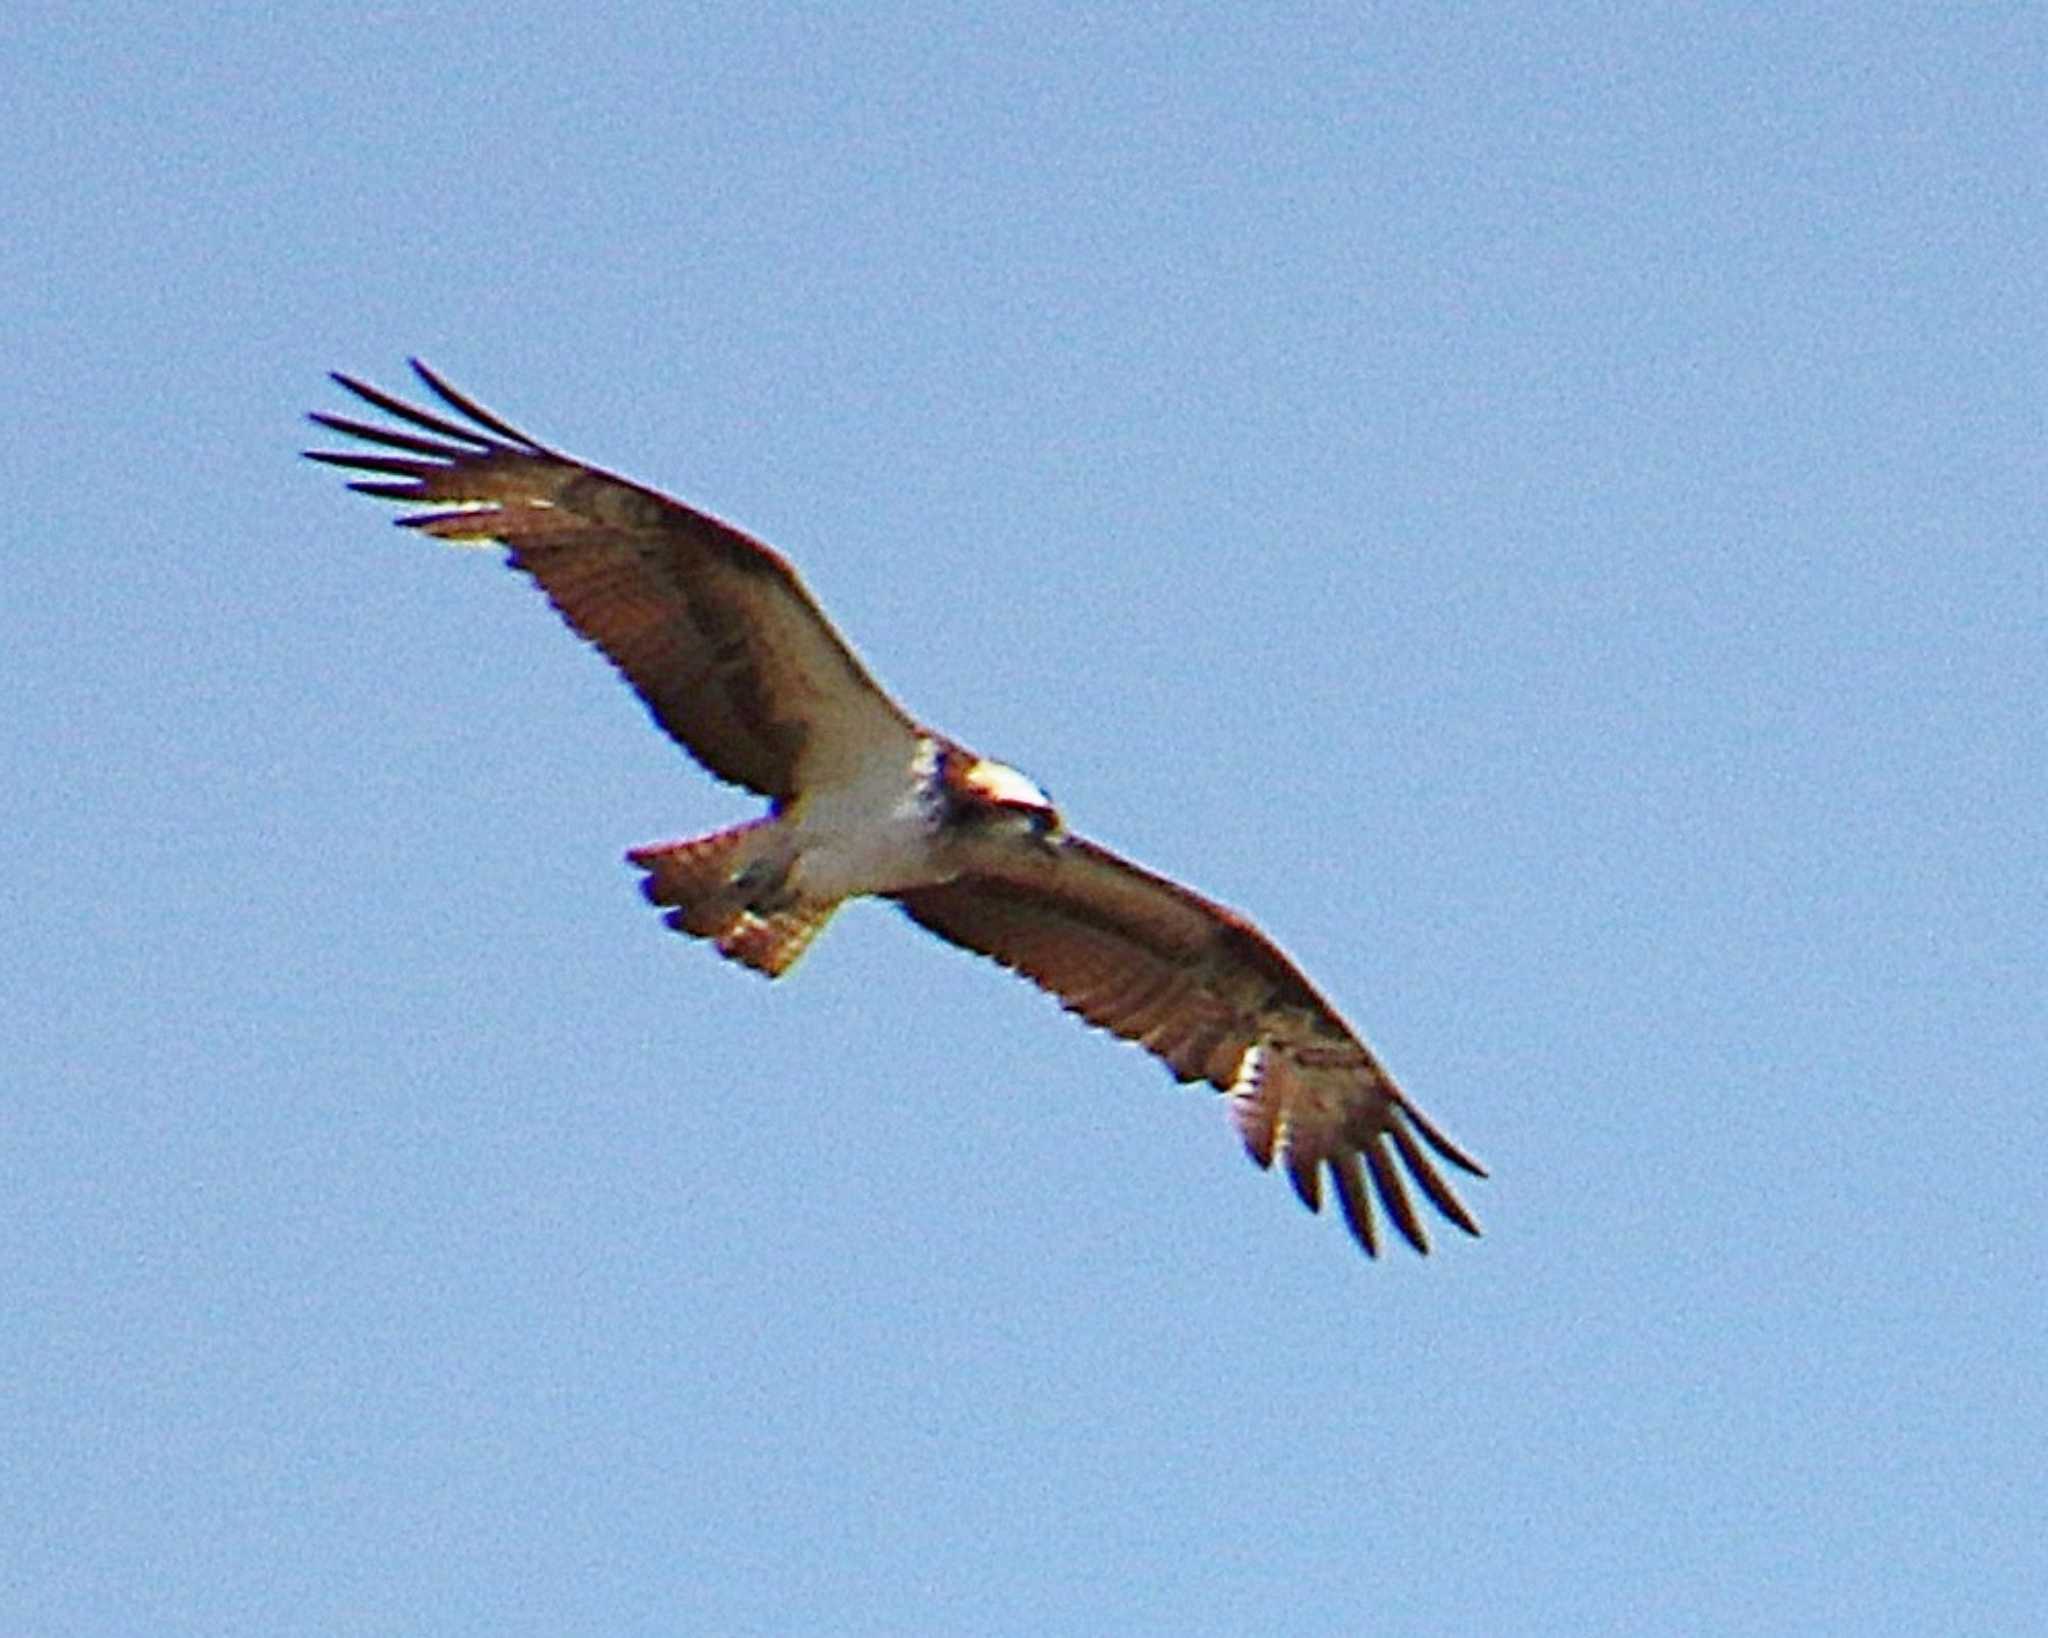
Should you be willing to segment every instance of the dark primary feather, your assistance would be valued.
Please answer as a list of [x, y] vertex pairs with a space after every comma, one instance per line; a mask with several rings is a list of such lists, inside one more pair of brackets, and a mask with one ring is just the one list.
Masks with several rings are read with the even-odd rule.
[[429, 507], [399, 522], [452, 541], [495, 540], [508, 548], [510, 564], [534, 578], [570, 625], [604, 652], [635, 689], [659, 725], [718, 776], [783, 802], [807, 784], [828, 783], [877, 753], [909, 753], [916, 731], [834, 631], [788, 564], [772, 549], [706, 513], [552, 450], [485, 410], [414, 360], [413, 368], [425, 386], [468, 424], [417, 407], [347, 375], [333, 377], [343, 388], [413, 431], [316, 412], [310, 419], [372, 449], [306, 452], [312, 459], [372, 476], [349, 485], [362, 493]]
[[1301, 1200], [1319, 1211], [1323, 1171], [1331, 1173], [1346, 1223], [1368, 1254], [1377, 1255], [1372, 1198], [1418, 1252], [1430, 1247], [1403, 1173], [1453, 1225], [1476, 1236], [1479, 1227], [1442, 1177], [1428, 1152], [1476, 1176], [1484, 1170], [1418, 1114], [1371, 1053], [1285, 955], [1252, 924], [1226, 908], [1087, 841], [1071, 837], [1055, 850], [1022, 851], [973, 875], [896, 895], [905, 912], [929, 931], [1000, 963], [1044, 988], [1088, 1022], [1148, 1048], [1181, 1081], [1201, 1079], [1228, 1093], [1247, 1149], [1262, 1167], [1280, 1160]]

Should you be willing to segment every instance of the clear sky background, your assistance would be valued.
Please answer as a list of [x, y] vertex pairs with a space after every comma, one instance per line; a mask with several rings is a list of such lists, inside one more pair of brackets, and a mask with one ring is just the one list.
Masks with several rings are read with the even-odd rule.
[[[2043, 19], [2034, 6], [563, 7], [26, 8], [0, 26], [6, 547], [0, 965], [0, 1631], [28, 1633], [2017, 1631], [2039, 1620], [2048, 1462], [2048, 1042]], [[1466, 1191], [1488, 1232], [1372, 1262], [1243, 1158], [1219, 1102], [881, 906], [851, 912], [774, 987], [663, 930], [620, 855], [754, 811], [687, 761], [516, 575], [408, 535], [299, 456], [332, 367], [401, 387], [409, 352], [541, 437], [706, 505], [775, 542], [911, 710], [1043, 780], [1077, 828], [1253, 913], [1355, 1021], [1424, 1108], [1494, 1171]]]

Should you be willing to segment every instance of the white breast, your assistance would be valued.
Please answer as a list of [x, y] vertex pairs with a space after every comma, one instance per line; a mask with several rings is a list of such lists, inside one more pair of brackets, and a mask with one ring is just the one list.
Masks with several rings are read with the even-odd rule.
[[896, 891], [949, 879], [956, 871], [943, 867], [934, 841], [933, 816], [925, 798], [937, 751], [932, 741], [924, 740], [910, 763], [869, 765], [853, 783], [809, 792], [783, 818], [798, 847], [790, 883], [803, 900], [822, 900]]

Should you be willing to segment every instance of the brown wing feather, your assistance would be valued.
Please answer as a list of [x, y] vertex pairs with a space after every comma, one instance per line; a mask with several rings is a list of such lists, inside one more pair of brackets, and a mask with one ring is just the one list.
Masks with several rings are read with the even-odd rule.
[[1480, 1230], [1430, 1159], [1429, 1152], [1476, 1176], [1485, 1172], [1416, 1111], [1373, 1055], [1278, 947], [1242, 916], [1091, 843], [1070, 837], [1058, 847], [1003, 850], [972, 875], [896, 895], [905, 912], [927, 929], [1031, 979], [1089, 1022], [1147, 1047], [1182, 1081], [1204, 1079], [1232, 1096], [1233, 1112], [1249, 1153], [1263, 1167], [1280, 1160], [1303, 1203], [1320, 1210], [1322, 1172], [1329, 1170], [1348, 1225], [1367, 1254], [1377, 1254], [1372, 1197], [1408, 1243], [1426, 1253], [1429, 1243], [1403, 1180], [1402, 1168], [1443, 1216], [1469, 1234]]
[[659, 725], [717, 776], [787, 802], [805, 785], [843, 778], [872, 755], [912, 755], [917, 731], [837, 635], [787, 562], [767, 546], [705, 513], [545, 447], [466, 398], [414, 360], [418, 377], [462, 422], [420, 409], [362, 382], [336, 374], [336, 383], [413, 431], [315, 413], [316, 424], [376, 447], [375, 451], [306, 452], [317, 461], [376, 476], [349, 487], [382, 498], [427, 504], [432, 510], [398, 519], [401, 524], [450, 541], [494, 540], [509, 548], [509, 562], [536, 581], [569, 624], [601, 650], [630, 682]]

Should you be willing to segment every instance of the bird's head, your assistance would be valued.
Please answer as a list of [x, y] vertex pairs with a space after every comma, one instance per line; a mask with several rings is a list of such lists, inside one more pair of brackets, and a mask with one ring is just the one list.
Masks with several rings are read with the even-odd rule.
[[1065, 836], [1065, 825], [1049, 796], [1036, 782], [1012, 767], [989, 759], [963, 754], [946, 759], [944, 774], [948, 796], [962, 817], [975, 823], [1002, 826], [1054, 846]]

